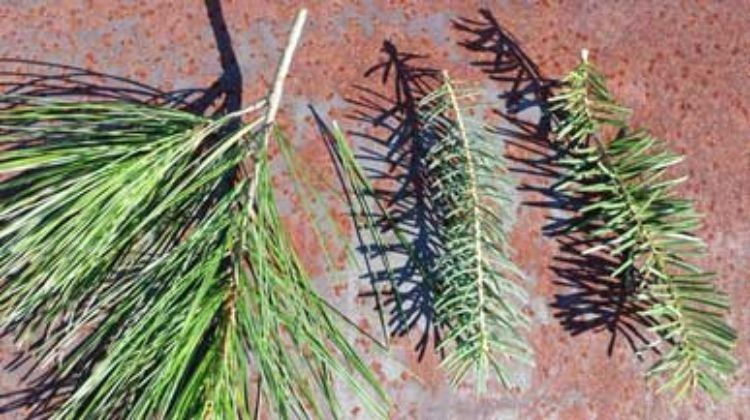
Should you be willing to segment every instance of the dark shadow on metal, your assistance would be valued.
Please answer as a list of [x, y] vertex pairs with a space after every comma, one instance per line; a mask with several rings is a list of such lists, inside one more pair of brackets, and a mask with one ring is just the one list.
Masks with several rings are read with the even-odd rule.
[[609, 276], [618, 263], [610, 257], [596, 253], [584, 255], [583, 251], [595, 245], [583, 239], [587, 233], [575, 230], [578, 210], [597, 199], [594, 194], [577, 194], [564, 191], [559, 187], [569, 170], [562, 160], [568, 153], [563, 146], [552, 139], [551, 128], [557, 116], [550, 108], [551, 91], [560, 82], [544, 77], [537, 66], [523, 50], [515, 39], [499, 22], [489, 10], [481, 9], [478, 18], [461, 18], [454, 21], [454, 28], [466, 38], [459, 44], [481, 58], [471, 62], [486, 74], [500, 88], [499, 105], [495, 110], [507, 123], [497, 131], [515, 152], [507, 158], [513, 163], [512, 171], [524, 177], [519, 190], [533, 197], [521, 204], [549, 209], [548, 224], [542, 229], [545, 236], [556, 239], [559, 251], [549, 268], [558, 276], [554, 283], [562, 290], [555, 297], [551, 305], [559, 322], [573, 336], [588, 332], [606, 331], [610, 336], [607, 352], [611, 355], [619, 335], [637, 355], [649, 343], [642, 330], [651, 323], [639, 313], [643, 308], [633, 298], [632, 288]]
[[[381, 252], [390, 256], [391, 270], [371, 270], [366, 275], [374, 290], [385, 290], [381, 310], [388, 311], [388, 322], [391, 336], [404, 336], [413, 331], [419, 331], [420, 336], [415, 349], [420, 360], [430, 345], [437, 346], [440, 340], [440, 329], [434, 312], [434, 263], [439, 251], [439, 246], [425, 158], [431, 145], [419, 133], [418, 103], [439, 81], [439, 71], [422, 64], [426, 56], [400, 51], [391, 41], [384, 41], [382, 49], [383, 59], [365, 72], [366, 85], [356, 85], [357, 97], [347, 99], [354, 109], [347, 117], [363, 126], [364, 130], [349, 133], [358, 147], [357, 159], [374, 185], [374, 199], [381, 203], [386, 214], [374, 214], [382, 232], [388, 240], [384, 250], [374, 243], [360, 243], [360, 252], [366, 256]], [[404, 247], [404, 241], [395, 238], [399, 235], [406, 239], [410, 247]]]
[[[242, 101], [242, 77], [223, 15], [220, 0], [205, 0], [205, 6], [220, 58], [222, 72], [218, 79], [207, 88], [185, 89], [167, 92], [134, 80], [69, 65], [29, 60], [0, 58], [0, 92], [6, 98], [13, 96], [101, 101], [123, 101], [149, 105], [174, 107], [198, 114], [219, 115], [240, 110]], [[38, 341], [28, 344], [26, 351], [19, 351], [13, 359], [3, 367], [7, 370], [22, 370], [26, 387], [14, 392], [0, 395], [0, 415], [24, 412], [27, 418], [45, 418], [50, 416], [59, 405], [77, 389], [106, 351], [106, 345], [87, 351], [74, 366], [65, 372], [51, 367], [41, 367], [29, 351], [42, 345], [53, 349], [57, 343], [48, 341], [57, 328], [65, 328], [64, 324], [46, 326]], [[13, 335], [17, 340], [28, 325], [0, 325], [2, 335]], [[63, 351], [61, 358], [76, 351], [77, 345]], [[223, 184], [230, 185], [235, 174], [228, 173]], [[23, 71], [8, 71], [3, 69], [13, 66], [23, 68]], [[12, 101], [4, 101], [0, 106], [12, 106]], [[106, 343], [115, 338], [111, 336], [100, 341]], [[227, 126], [228, 131], [238, 127]], [[71, 308], [71, 313], [81, 309]]]

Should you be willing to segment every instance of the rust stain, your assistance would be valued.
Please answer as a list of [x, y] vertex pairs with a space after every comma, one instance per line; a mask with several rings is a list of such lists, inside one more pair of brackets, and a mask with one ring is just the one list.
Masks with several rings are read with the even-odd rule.
[[[615, 94], [635, 110], [634, 122], [651, 130], [688, 158], [680, 170], [692, 177], [681, 192], [696, 200], [698, 209], [707, 215], [703, 231], [712, 252], [705, 262], [718, 272], [721, 284], [733, 299], [732, 324], [741, 331], [737, 357], [750, 361], [750, 309], [745, 303], [750, 297], [750, 197], [747, 186], [750, 175], [750, 34], [747, 30], [748, 4], [741, 0], [681, 3], [679, 7], [669, 2], [607, 2], [507, 1], [491, 11], [547, 77], [558, 77], [575, 64], [581, 48], [586, 47], [610, 79]], [[519, 205], [512, 237], [519, 263], [531, 278], [530, 291], [540, 304], [530, 310], [534, 321], [531, 339], [538, 355], [528, 389], [516, 394], [498, 390], [480, 401], [467, 390], [447, 391], [438, 356], [429, 351], [420, 362], [414, 351], [417, 335], [397, 339], [389, 358], [373, 351], [371, 365], [386, 383], [396, 406], [393, 418], [525, 418], [540, 419], [649, 418], [742, 418], [750, 408], [750, 375], [745, 362], [732, 383], [732, 396], [715, 404], [700, 398], [675, 406], [668, 396], [653, 396], [654, 388], [641, 378], [648, 363], [639, 361], [624, 343], [616, 341], [611, 357], [607, 351], [611, 336], [605, 329], [571, 336], [556, 319], [541, 316], [561, 290], [550, 267], [557, 249], [553, 241], [540, 236], [549, 210]], [[429, 55], [428, 65], [449, 70], [456, 77], [473, 80], [501, 91], [505, 88], [470, 64], [479, 57], [456, 44], [466, 36], [452, 29], [453, 18], [479, 19], [478, 9], [488, 2], [451, 0], [423, 1], [362, 0], [309, 2], [311, 21], [291, 72], [281, 123], [291, 134], [296, 153], [309, 169], [317, 189], [336, 185], [336, 178], [307, 108], [311, 104], [349, 130], [368, 131], [372, 128], [348, 117], [354, 107], [345, 100], [359, 95], [358, 85], [368, 84], [387, 97], [392, 92], [363, 76], [365, 71], [382, 60], [381, 45], [387, 38], [405, 51]], [[222, 75], [220, 56], [203, 1], [134, 1], [35, 0], [0, 4], [0, 57], [54, 62], [125, 77], [166, 91], [208, 87]], [[302, 1], [231, 0], [222, 2], [223, 14], [242, 75], [242, 100], [247, 104], [265, 91], [291, 18]], [[325, 279], [320, 247], [282, 172], [273, 180], [281, 193], [287, 227], [308, 271]], [[360, 314], [372, 314], [372, 299], [346, 291], [370, 291], [356, 276], [348, 276], [349, 285], [323, 280], [318, 286], [331, 292]], [[354, 233], [343, 206], [326, 201], [313, 204], [329, 213], [346, 235]], [[19, 372], [0, 372], [0, 395], [18, 389], [21, 380]], [[41, 71], [39, 67], [17, 63], [0, 63], [2, 72]], [[0, 344], [0, 358], [4, 364], [13, 357], [13, 346], [5, 338]], [[341, 247], [331, 247], [338, 269], [345, 263]], [[346, 412], [362, 417], [361, 408], [351, 401]], [[529, 157], [528, 153], [509, 146], [510, 156]], [[535, 199], [534, 193], [519, 193], [518, 202]], [[532, 175], [522, 175], [519, 182], [538, 182]], [[370, 348], [360, 336], [356, 346]], [[3, 414], [8, 419], [23, 413]]]

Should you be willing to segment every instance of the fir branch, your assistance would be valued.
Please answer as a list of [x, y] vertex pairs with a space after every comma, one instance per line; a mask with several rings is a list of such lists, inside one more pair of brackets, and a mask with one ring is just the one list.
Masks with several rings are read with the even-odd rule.
[[[0, 174], [9, 178], [0, 183], [0, 279], [0, 317], [5, 327], [21, 335], [41, 340], [34, 353], [63, 376], [84, 373], [54, 418], [251, 418], [260, 401], [253, 402], [253, 371], [260, 375], [258, 386], [273, 413], [283, 418], [340, 416], [339, 402], [333, 390], [333, 377], [346, 383], [374, 416], [385, 417], [385, 397], [377, 381], [338, 326], [338, 316], [314, 290], [282, 226], [270, 179], [268, 142], [281, 135], [274, 125], [285, 74], [304, 19], [304, 12], [298, 17], [270, 96], [241, 111], [214, 120], [173, 109], [115, 102], [64, 102], [5, 96], [13, 106], [0, 110], [0, 143], [11, 149], [0, 154]], [[240, 116], [251, 121], [233, 129]]]
[[502, 174], [508, 173], [502, 158], [497, 156], [498, 145], [489, 135], [481, 122], [469, 119], [462, 103], [468, 103], [471, 92], [456, 89], [446, 72], [442, 86], [421, 101], [419, 109], [422, 139], [433, 144], [427, 158], [440, 228], [441, 251], [437, 264], [438, 277], [436, 311], [447, 333], [440, 347], [451, 351], [443, 363], [451, 375], [454, 386], [461, 382], [469, 370], [475, 371], [478, 392], [484, 392], [487, 373], [493, 371], [506, 387], [512, 385], [507, 373], [506, 359], [530, 362], [531, 350], [520, 331], [528, 327], [528, 320], [520, 309], [526, 300], [526, 294], [515, 280], [522, 276], [509, 257], [506, 236], [509, 179]]
[[[682, 157], [669, 152], [664, 145], [643, 131], [633, 131], [627, 128], [628, 110], [616, 103], [607, 89], [605, 79], [590, 62], [585, 51], [581, 62], [567, 77], [553, 108], [561, 116], [557, 129], [558, 137], [567, 144], [570, 175], [557, 187], [571, 195], [594, 194], [597, 200], [582, 209], [574, 228], [601, 242], [585, 252], [605, 252], [620, 259], [620, 263], [610, 275], [639, 290], [633, 298], [643, 301], [649, 308], [642, 313], [654, 324], [649, 328], [672, 347], [649, 371], [648, 377], [659, 376], [665, 379], [660, 390], [671, 389], [680, 397], [701, 388], [715, 398], [726, 393], [722, 382], [737, 369], [732, 353], [736, 340], [736, 333], [724, 320], [730, 305], [726, 295], [716, 288], [709, 274], [691, 261], [704, 253], [705, 245], [694, 233], [700, 226], [700, 218], [690, 201], [678, 198], [673, 190], [686, 178], [673, 179], [666, 176], [666, 171], [681, 161]], [[617, 131], [610, 141], [604, 141], [606, 130]]]
[[[458, 129], [459, 123], [443, 113], [454, 113], [460, 97], [466, 99], [467, 92], [456, 93], [447, 79], [446, 84], [425, 99], [420, 108], [422, 117], [417, 135], [429, 145], [444, 145], [444, 150], [428, 157], [431, 178], [436, 180], [448, 165], [438, 164], [437, 159], [448, 158], [448, 150], [454, 150], [461, 159], [471, 159], [473, 177], [464, 184], [443, 182], [432, 185], [430, 197], [438, 204], [446, 234], [441, 240], [450, 239], [441, 246], [442, 257], [437, 268], [440, 284], [435, 292], [441, 296], [436, 309], [446, 336], [439, 349], [452, 351], [443, 363], [452, 376], [452, 384], [457, 385], [472, 367], [477, 376], [477, 390], [483, 391], [488, 371], [494, 371], [505, 386], [512, 386], [501, 357], [530, 362], [531, 350], [518, 330], [527, 327], [528, 322], [519, 309], [526, 298], [525, 292], [509, 278], [520, 277], [518, 269], [508, 260], [502, 221], [507, 215], [501, 212], [507, 205], [507, 186], [496, 176], [505, 172], [502, 160], [488, 153], [494, 146], [489, 138], [479, 137], [486, 128], [468, 125], [459, 107], [462, 129]], [[418, 258], [407, 233], [400, 228], [383, 204], [379, 201], [369, 180], [358, 165], [344, 134], [334, 122], [333, 129], [326, 133], [346, 189], [352, 192], [354, 214], [362, 218], [361, 225], [372, 237], [377, 248], [386, 246], [378, 226], [386, 226], [393, 233], [398, 244], [417, 263], [415, 268], [424, 274], [430, 269]], [[455, 200], [471, 200], [463, 229], [458, 229], [455, 222], [466, 213], [461, 205], [444, 196], [461, 187], [464, 193], [455, 192]], [[385, 253], [380, 260], [389, 278], [393, 277], [389, 260]], [[451, 136], [436, 137], [449, 123], [455, 130]], [[393, 291], [397, 305], [397, 317], [402, 315], [398, 289], [394, 287]], [[460, 267], [470, 267], [460, 276], [450, 269], [452, 263], [460, 271]], [[463, 177], [468, 178], [468, 165], [464, 165]], [[373, 220], [375, 214], [381, 215], [381, 221]], [[472, 253], [480, 258], [470, 262]], [[450, 168], [459, 163], [451, 161]]]

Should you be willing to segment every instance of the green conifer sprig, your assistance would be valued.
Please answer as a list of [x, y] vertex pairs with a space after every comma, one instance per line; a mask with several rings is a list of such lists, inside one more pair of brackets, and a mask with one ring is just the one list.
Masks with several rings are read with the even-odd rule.
[[[379, 248], [387, 241], [380, 236], [379, 226], [384, 226], [396, 236], [396, 241], [417, 264], [416, 268], [425, 275], [429, 271], [437, 283], [435, 287], [436, 302], [434, 309], [444, 335], [438, 350], [446, 354], [443, 364], [451, 377], [452, 385], [457, 386], [472, 371], [478, 392], [484, 392], [489, 374], [494, 373], [503, 385], [510, 387], [515, 385], [509, 374], [511, 361], [531, 363], [532, 351], [523, 334], [529, 323], [521, 309], [528, 299], [518, 281], [523, 276], [510, 259], [507, 238], [510, 181], [503, 159], [497, 152], [503, 148], [482, 122], [480, 110], [474, 108], [476, 91], [459, 87], [445, 74], [441, 85], [419, 101], [417, 111], [417, 128], [413, 134], [429, 152], [425, 158], [431, 185], [426, 187], [431, 208], [439, 224], [440, 237], [434, 239], [440, 246], [437, 267], [429, 267], [417, 257], [408, 233], [401, 229], [377, 196], [369, 180], [356, 163], [356, 158], [344, 135], [335, 123], [329, 134], [336, 159], [341, 166], [346, 186], [356, 200], [356, 214], [362, 219], [361, 226], [367, 230]], [[396, 316], [401, 316], [398, 286], [394, 285], [393, 293], [397, 303]], [[386, 270], [390, 270], [386, 257], [382, 262]]]
[[[386, 416], [386, 399], [376, 379], [340, 329], [338, 316], [315, 291], [282, 226], [269, 171], [269, 144], [282, 134], [275, 125], [284, 80], [305, 19], [304, 10], [297, 18], [269, 95], [246, 109], [213, 120], [180, 110], [119, 102], [71, 102], [18, 97], [1, 98], [14, 105], [0, 110], [0, 175], [6, 178], [0, 184], [0, 319], [9, 330], [38, 341], [32, 351], [62, 378], [84, 374], [52, 417], [64, 419], [97, 418], [209, 418], [213, 419], [254, 418], [262, 399], [273, 413], [283, 419], [340, 416], [339, 395], [334, 389], [334, 378], [347, 385], [375, 417]], [[242, 116], [249, 123], [233, 124]]]
[[458, 87], [445, 73], [442, 85], [422, 100], [419, 107], [421, 137], [432, 144], [427, 157], [435, 210], [437, 214], [441, 248], [436, 268], [437, 278], [435, 311], [445, 330], [441, 349], [449, 350], [443, 364], [450, 374], [454, 385], [459, 384], [470, 370], [474, 372], [478, 392], [484, 392], [488, 373], [493, 372], [506, 387], [512, 386], [507, 364], [512, 360], [531, 363], [531, 349], [524, 337], [524, 331], [528, 326], [528, 320], [521, 310], [527, 299], [526, 293], [518, 283], [521, 273], [511, 260], [507, 238], [510, 180], [501, 154], [502, 146], [488, 131], [482, 120], [471, 116], [472, 98], [477, 93]]
[[[700, 217], [689, 200], [679, 198], [673, 189], [687, 178], [672, 178], [666, 173], [683, 158], [667, 150], [664, 144], [642, 130], [631, 130], [626, 123], [629, 110], [617, 103], [607, 89], [604, 77], [591, 63], [584, 50], [582, 62], [565, 78], [559, 94], [554, 98], [552, 110], [559, 116], [557, 135], [568, 151], [569, 176], [556, 187], [572, 196], [588, 195], [596, 198], [580, 210], [573, 229], [584, 233], [598, 244], [584, 252], [604, 252], [618, 258], [620, 263], [610, 274], [635, 291], [632, 298], [642, 301], [648, 308], [642, 313], [653, 324], [648, 328], [659, 337], [654, 347], [661, 342], [670, 344], [670, 349], [649, 369], [648, 376], [663, 378], [660, 390], [673, 390], [678, 398], [701, 388], [715, 398], [726, 393], [725, 380], [736, 370], [736, 362], [732, 354], [737, 334], [725, 321], [730, 301], [714, 284], [712, 275], [695, 264], [694, 260], [705, 253], [705, 243], [694, 234], [700, 226]], [[609, 140], [604, 140], [609, 132], [614, 133]]]

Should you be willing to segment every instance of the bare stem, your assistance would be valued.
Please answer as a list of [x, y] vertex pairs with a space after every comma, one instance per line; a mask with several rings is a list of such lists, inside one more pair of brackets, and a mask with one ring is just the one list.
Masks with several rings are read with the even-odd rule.
[[[261, 152], [267, 148], [270, 141], [271, 134], [282, 96], [284, 82], [288, 74], [294, 53], [301, 37], [302, 31], [307, 15], [307, 9], [301, 9], [296, 16], [285, 48], [279, 63], [271, 90], [268, 97], [268, 108], [264, 120], [264, 127], [263, 142], [259, 149]], [[257, 188], [261, 165], [256, 158], [254, 165], [254, 174], [248, 194], [252, 214], [254, 215], [253, 204]]]
[[[230, 117], [239, 117], [253, 112], [267, 106], [267, 110], [263, 120], [264, 124], [267, 128], [274, 123], [276, 115], [278, 111], [283, 93], [283, 87], [285, 79], [288, 74], [294, 53], [301, 37], [302, 31], [307, 15], [307, 9], [301, 9], [296, 16], [286, 46], [278, 64], [272, 88], [267, 97], [260, 100], [238, 111], [229, 114]], [[248, 131], [242, 130], [242, 135], [246, 134]]]
[[301, 9], [296, 16], [292, 29], [289, 36], [287, 45], [280, 60], [276, 73], [275, 79], [269, 97], [269, 107], [266, 115], [265, 122], [268, 125], [273, 124], [277, 113], [283, 92], [283, 87], [285, 79], [288, 74], [294, 52], [299, 42], [307, 15], [307, 9]]

